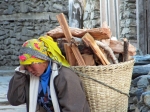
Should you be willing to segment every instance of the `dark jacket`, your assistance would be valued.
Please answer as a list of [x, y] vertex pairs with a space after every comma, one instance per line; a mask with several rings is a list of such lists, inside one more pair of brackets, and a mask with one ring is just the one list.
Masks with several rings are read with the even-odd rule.
[[[70, 69], [65, 67], [61, 67], [58, 73], [58, 76], [54, 79], [54, 83], [55, 89], [57, 96], [61, 112], [90, 112], [89, 106], [87, 101], [86, 98], [82, 84], [78, 76]], [[16, 106], [25, 103], [27, 104], [27, 110], [29, 110], [29, 85], [30, 79], [29, 75], [26, 75], [22, 73], [18, 72], [16, 72], [10, 81], [9, 85], [8, 94], [7, 93], [8, 101], [11, 103], [9, 104]]]

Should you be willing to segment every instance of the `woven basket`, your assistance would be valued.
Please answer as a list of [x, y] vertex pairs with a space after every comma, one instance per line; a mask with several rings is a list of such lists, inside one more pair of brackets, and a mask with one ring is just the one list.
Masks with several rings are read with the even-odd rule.
[[[134, 62], [134, 60], [130, 60], [132, 61], [123, 62], [118, 64], [114, 64], [103, 66], [73, 66], [71, 67], [79, 76], [83, 83], [86, 93], [87, 99], [89, 103], [91, 111], [92, 112], [127, 112], [128, 104], [128, 97], [130, 86], [133, 68]], [[98, 83], [97, 81], [103, 82], [101, 83], [103, 84]], [[90, 79], [93, 78], [94, 80]]]

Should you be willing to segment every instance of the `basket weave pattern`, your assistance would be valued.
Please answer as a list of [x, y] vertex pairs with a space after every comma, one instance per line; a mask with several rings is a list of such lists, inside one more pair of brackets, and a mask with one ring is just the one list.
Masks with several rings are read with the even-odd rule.
[[[127, 112], [128, 104], [128, 96], [127, 96], [124, 94], [122, 94], [110, 88], [92, 80], [86, 77], [83, 77], [78, 74], [83, 83], [88, 101], [90, 106], [91, 112]], [[134, 60], [130, 60], [132, 61], [123, 62], [118, 64], [114, 64], [103, 66], [76, 66], [70, 67], [73, 69], [79, 72], [86, 74], [86, 75], [102, 82], [125, 93], [129, 95], [129, 91], [131, 82], [132, 73], [134, 62]]]

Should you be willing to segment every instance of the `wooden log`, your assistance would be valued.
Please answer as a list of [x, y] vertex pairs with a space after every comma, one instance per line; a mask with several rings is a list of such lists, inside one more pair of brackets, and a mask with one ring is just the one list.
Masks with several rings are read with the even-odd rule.
[[117, 64], [118, 62], [118, 60], [114, 54], [112, 50], [108, 45], [103, 43], [99, 41], [96, 41], [96, 44], [102, 48], [106, 51], [107, 51], [107, 52], [110, 56], [114, 64]]
[[[109, 45], [112, 50], [116, 53], [123, 53], [124, 52], [123, 43], [122, 41], [112, 40], [110, 40], [110, 45]], [[132, 56], [136, 55], [136, 48], [132, 45], [129, 43], [128, 52], [130, 56]]]
[[[81, 38], [88, 32], [93, 38], [97, 40], [106, 39], [110, 39], [112, 34], [110, 28], [100, 28], [86, 29], [82, 29], [70, 27], [67, 28], [69, 28], [72, 35], [72, 36]], [[62, 27], [59, 26], [55, 28], [56, 29], [50, 30], [48, 33], [47, 31], [47, 35], [51, 36], [53, 38], [60, 38], [64, 37], [65, 34], [64, 33]]]
[[99, 58], [103, 65], [107, 65], [111, 63], [107, 60], [107, 59], [99, 48], [94, 39], [89, 33], [86, 33], [82, 38], [82, 39], [86, 44], [86, 45], [91, 47], [93, 51]]
[[86, 66], [86, 65], [79, 51], [77, 46], [73, 43], [71, 43], [72, 35], [71, 33], [68, 25], [64, 15], [62, 12], [61, 14], [59, 14], [56, 16], [59, 22], [60, 26], [61, 26], [65, 36], [68, 42], [71, 46], [70, 46], [77, 61], [79, 66]]
[[128, 49], [129, 45], [128, 41], [125, 37], [124, 39], [124, 46], [123, 59], [124, 63], [126, 61], [128, 61], [129, 57], [129, 56], [128, 53], [129, 55], [128, 51], [129, 47]]

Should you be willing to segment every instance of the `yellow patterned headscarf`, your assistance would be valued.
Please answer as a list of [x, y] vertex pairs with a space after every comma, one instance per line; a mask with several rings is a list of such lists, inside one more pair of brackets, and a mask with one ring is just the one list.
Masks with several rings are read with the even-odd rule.
[[[37, 54], [36, 53], [33, 53], [34, 51], [38, 51], [38, 53], [43, 54], [45, 56], [57, 61], [63, 65], [67, 67], [70, 66], [69, 64], [65, 58], [62, 54], [56, 42], [53, 41], [53, 39], [49, 36], [46, 35], [45, 36], [42, 36], [37, 39], [32, 39], [25, 42], [25, 43], [22, 45], [22, 48], [28, 48], [29, 50], [31, 49], [34, 50], [33, 52], [32, 51], [29, 51], [32, 52], [30, 55], [29, 53], [26, 53], [26, 51], [22, 51], [23, 53], [19, 56], [19, 60], [21, 65], [29, 65], [33, 63], [40, 63], [40, 62], [45, 62], [46, 61], [46, 59], [43, 59], [43, 58], [41, 59], [41, 58], [37, 58], [38, 56], [36, 56]], [[33, 54], [35, 54], [34, 56]], [[31, 55], [32, 54], [32, 55]]]

